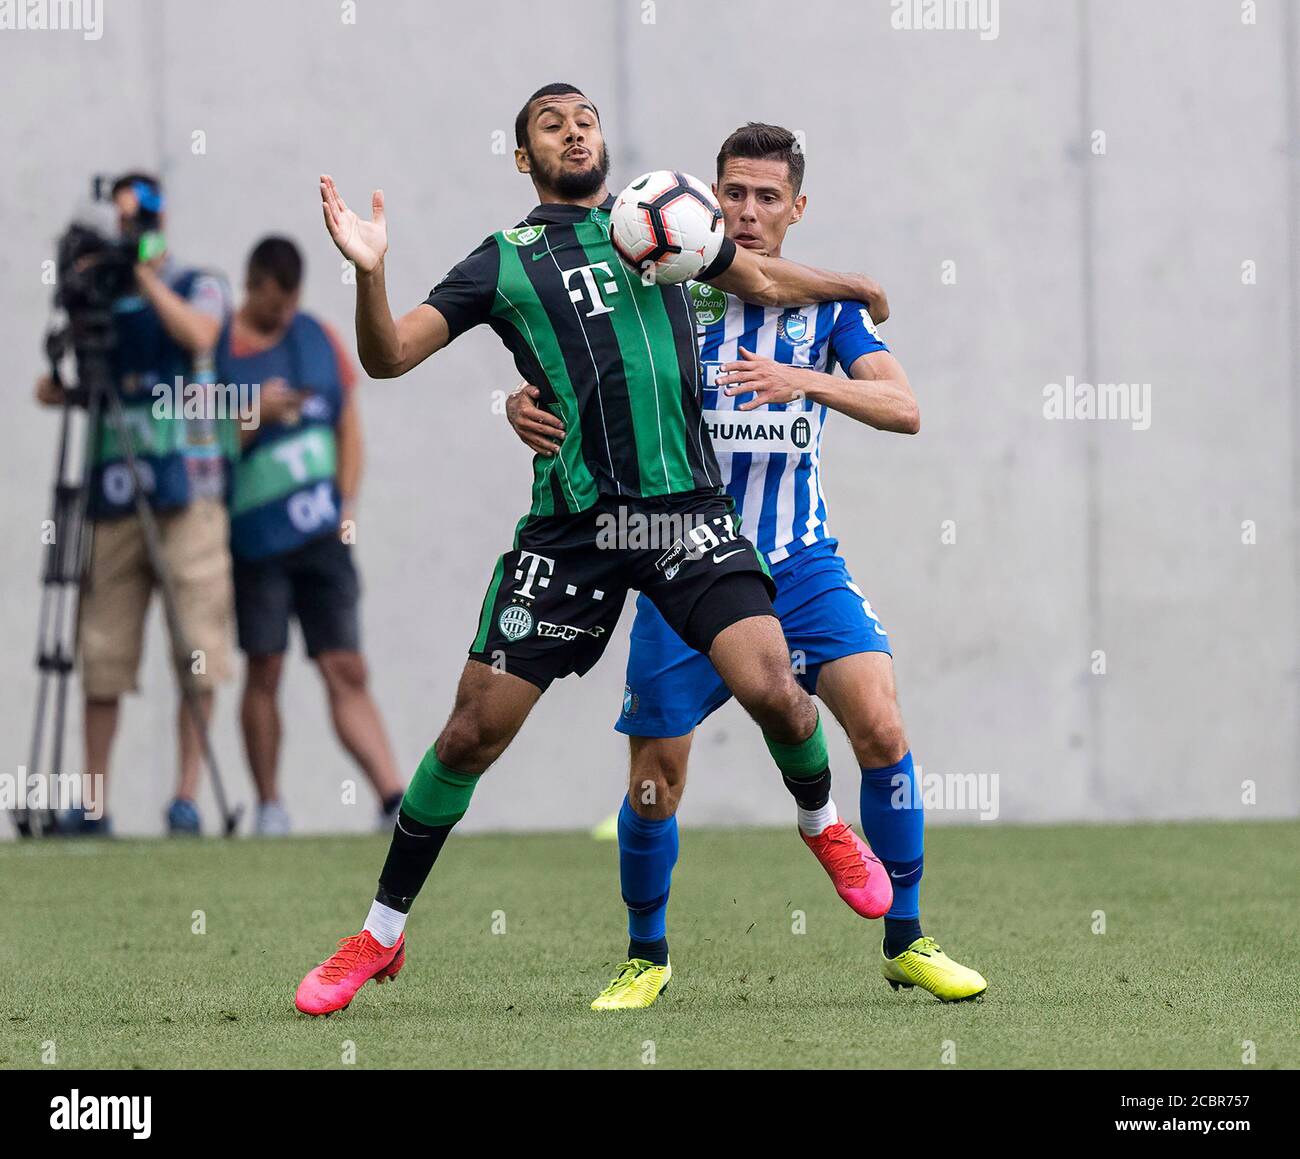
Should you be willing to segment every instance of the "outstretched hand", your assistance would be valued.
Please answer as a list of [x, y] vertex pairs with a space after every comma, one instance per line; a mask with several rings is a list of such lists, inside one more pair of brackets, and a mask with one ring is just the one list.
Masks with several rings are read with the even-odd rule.
[[388, 247], [383, 191], [378, 189], [373, 192], [371, 217], [369, 221], [362, 220], [355, 211], [349, 209], [329, 175], [320, 175], [320, 187], [323, 214], [326, 226], [337, 248], [363, 273], [373, 272], [381, 262]]

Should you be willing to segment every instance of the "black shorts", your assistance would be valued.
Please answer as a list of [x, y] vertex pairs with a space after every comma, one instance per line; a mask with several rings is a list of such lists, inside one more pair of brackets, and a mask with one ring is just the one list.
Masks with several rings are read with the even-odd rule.
[[[643, 592], [686, 643], [704, 652], [721, 626], [715, 616], [709, 616], [709, 639], [702, 639], [689, 617], [700, 597], [726, 576], [752, 574], [767, 594], [766, 612], [776, 591], [760, 553], [739, 531], [733, 500], [724, 493], [699, 491], [647, 499], [630, 499], [602, 496], [594, 507], [575, 515], [527, 517], [519, 526], [513, 548], [499, 558], [484, 600], [477, 632], [468, 652], [472, 658], [524, 678], [544, 690], [552, 681], [574, 673], [583, 675], [597, 663], [618, 621], [629, 589]], [[763, 601], [750, 599], [734, 618], [752, 616]]]
[[360, 585], [350, 548], [333, 532], [292, 551], [257, 561], [235, 560], [233, 569], [239, 645], [244, 652], [254, 656], [284, 653], [287, 649], [290, 615], [298, 617], [309, 657], [328, 651], [360, 651], [358, 608]]

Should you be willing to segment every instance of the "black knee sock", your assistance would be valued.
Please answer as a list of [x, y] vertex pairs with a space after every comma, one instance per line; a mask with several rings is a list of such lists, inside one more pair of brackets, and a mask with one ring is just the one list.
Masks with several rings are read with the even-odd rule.
[[814, 778], [796, 779], [783, 774], [783, 782], [800, 807], [806, 810], [814, 810], [822, 808], [826, 805], [830, 797], [832, 779], [830, 769], [826, 768]]
[[381, 873], [375, 900], [381, 904], [404, 913], [408, 912], [429, 874], [453, 825], [429, 826], [415, 820], [404, 811], [399, 811], [389, 851]]

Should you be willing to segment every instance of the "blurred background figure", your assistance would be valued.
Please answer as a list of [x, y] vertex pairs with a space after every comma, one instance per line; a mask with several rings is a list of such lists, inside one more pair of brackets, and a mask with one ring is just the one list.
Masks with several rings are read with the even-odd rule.
[[[151, 509], [156, 514], [163, 565], [171, 575], [182, 639], [171, 640], [179, 678], [193, 681], [203, 719], [210, 722], [215, 685], [228, 677], [231, 587], [223, 461], [210, 438], [210, 424], [184, 419], [181, 409], [157, 408], [155, 388], [192, 381], [214, 347], [230, 308], [230, 294], [221, 276], [181, 265], [166, 249], [162, 185], [156, 177], [134, 171], [115, 180], [111, 195], [122, 237], [133, 235], [141, 215], [157, 223], [135, 269], [135, 292], [113, 302], [112, 389], [119, 391]], [[135, 512], [135, 483], [123, 448], [101, 418], [89, 482], [88, 519], [94, 524], [93, 545], [82, 587], [79, 618], [79, 647], [84, 698], [85, 772], [104, 777], [104, 801], [121, 695], [136, 690], [148, 604], [159, 579], [150, 563], [142, 524]], [[183, 702], [178, 709], [179, 771], [175, 796], [166, 814], [171, 833], [198, 834], [201, 825], [196, 803], [203, 749], [198, 731]], [[112, 831], [108, 813], [94, 819], [75, 813], [61, 825], [66, 832], [104, 836]], [[66, 392], [48, 375], [37, 381], [37, 399], [48, 406], [64, 405]]]
[[257, 243], [248, 260], [245, 298], [223, 334], [217, 354], [217, 377], [222, 384], [259, 384], [260, 423], [241, 432], [242, 454], [234, 466], [230, 506], [239, 646], [248, 657], [241, 711], [243, 737], [259, 800], [255, 832], [266, 835], [287, 833], [290, 819], [280, 799], [277, 774], [282, 729], [277, 700], [291, 616], [298, 618], [308, 656], [316, 663], [324, 682], [335, 733], [370, 781], [380, 801], [380, 826], [390, 827], [404, 793], [384, 726], [368, 687], [366, 664], [361, 654], [358, 611], [359, 582], [350, 544], [356, 540], [353, 510], [362, 470], [362, 440], [359, 416], [352, 396], [356, 373], [335, 332], [298, 308], [303, 270], [302, 256], [292, 240], [271, 236]]

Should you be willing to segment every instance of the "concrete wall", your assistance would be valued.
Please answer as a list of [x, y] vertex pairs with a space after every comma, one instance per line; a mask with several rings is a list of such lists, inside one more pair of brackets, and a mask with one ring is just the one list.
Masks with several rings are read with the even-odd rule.
[[[354, 204], [382, 184], [391, 221], [390, 294], [405, 309], [489, 231], [518, 220], [533, 202], [509, 155], [513, 113], [530, 90], [553, 78], [577, 82], [601, 105], [618, 185], [646, 167], [681, 167], [708, 177], [719, 140], [745, 119], [774, 119], [807, 135], [809, 212], [786, 249], [800, 260], [866, 269], [887, 284], [895, 312], [886, 336], [908, 369], [922, 406], [923, 434], [912, 440], [832, 421], [825, 446], [832, 527], [894, 640], [901, 697], [914, 750], [928, 772], [998, 774], [1002, 820], [1286, 816], [1300, 809], [1297, 692], [1297, 248], [1300, 19], [1282, 0], [1261, 0], [1252, 25], [1234, 0], [1002, 0], [996, 40], [972, 32], [894, 30], [888, 0], [735, 0], [707, 5], [680, 0], [483, 0], [478, 5], [358, 0], [353, 25], [335, 0], [107, 1], [103, 36], [0, 31], [1, 153], [0, 341], [10, 379], [3, 470], [3, 764], [12, 770], [27, 757], [39, 551], [56, 423], [27, 402], [49, 295], [40, 270], [92, 171], [159, 168], [169, 185], [171, 245], [181, 258], [238, 273], [250, 243], [271, 229], [297, 235], [309, 256], [306, 305], [349, 333], [353, 294], [320, 222], [315, 176], [329, 170]], [[411, 770], [445, 717], [491, 563], [527, 503], [528, 462], [492, 403], [516, 378], [495, 337], [483, 329], [400, 381], [366, 385], [362, 401], [369, 456], [357, 549], [366, 584], [365, 638], [376, 687], [404, 768]], [[558, 685], [480, 790], [465, 828], [571, 827], [593, 823], [618, 805], [625, 749], [609, 727], [620, 703], [627, 623], [596, 673]], [[340, 785], [357, 774], [332, 739], [316, 675], [296, 659], [284, 691], [286, 801], [302, 828], [363, 828], [373, 821], [370, 801], [343, 806]], [[156, 616], [140, 696], [128, 701], [114, 769], [113, 810], [121, 832], [157, 832], [173, 773], [173, 694]], [[686, 822], [787, 822], [791, 810], [754, 729], [732, 705], [700, 732]], [[1151, 426], [1044, 419], [1043, 387], [1075, 381], [1151, 383]], [[229, 780], [248, 799], [231, 688], [220, 699], [217, 746]], [[841, 804], [855, 814], [851, 755], [836, 738]], [[1254, 520], [1258, 542], [1243, 545], [1242, 521]], [[1256, 805], [1241, 804], [1245, 780], [1256, 782]]]

